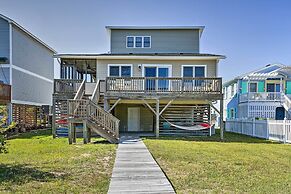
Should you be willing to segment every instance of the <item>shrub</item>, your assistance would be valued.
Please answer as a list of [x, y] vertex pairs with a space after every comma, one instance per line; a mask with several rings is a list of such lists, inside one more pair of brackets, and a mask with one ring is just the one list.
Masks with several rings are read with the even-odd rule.
[[3, 153], [7, 153], [6, 141], [5, 140], [3, 135], [1, 133], [0, 135], [0, 154]]

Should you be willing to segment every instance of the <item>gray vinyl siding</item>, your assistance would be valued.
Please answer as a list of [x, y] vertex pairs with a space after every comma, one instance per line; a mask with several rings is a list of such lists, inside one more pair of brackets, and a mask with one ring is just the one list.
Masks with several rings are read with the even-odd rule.
[[13, 65], [20, 67], [24, 69], [32, 72], [49, 79], [53, 80], [54, 76], [54, 69], [53, 52], [48, 49], [15, 26], [13, 26], [12, 31], [12, 37]]
[[98, 60], [97, 65], [97, 76], [96, 74], [97, 79], [104, 80], [108, 75], [108, 64], [132, 64], [133, 68], [133, 77], [141, 77], [142, 75], [142, 70], [137, 67], [141, 64], [163, 64], [172, 65], [172, 77], [181, 77], [182, 64], [183, 65], [206, 65], [207, 77], [216, 77], [217, 75], [217, 64], [216, 60], [155, 60], [157, 61], [151, 60]]
[[0, 19], [0, 57], [5, 57], [9, 60], [10, 53], [9, 44], [10, 44], [9, 37], [9, 23], [5, 20], [1, 18]]
[[[112, 29], [111, 32], [111, 53], [199, 53], [199, 30], [193, 30], [189, 29], [181, 30], [169, 30], [171, 29], [163, 30], [117, 30]], [[151, 48], [126, 48], [126, 36], [151, 36]]]
[[0, 67], [0, 82], [2, 82], [6, 84], [10, 84], [10, 68], [6, 67]]
[[44, 104], [49, 105], [51, 105], [52, 101], [53, 85], [52, 83], [36, 77], [22, 72], [15, 69], [13, 69], [12, 72], [13, 79], [12, 90], [12, 100], [16, 100], [25, 101]]

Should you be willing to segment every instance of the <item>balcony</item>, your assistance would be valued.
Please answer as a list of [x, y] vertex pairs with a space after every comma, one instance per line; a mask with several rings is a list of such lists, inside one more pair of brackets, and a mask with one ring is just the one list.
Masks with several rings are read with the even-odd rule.
[[281, 102], [282, 98], [282, 96], [280, 92], [259, 92], [261, 93], [253, 92], [255, 93], [249, 92], [251, 93], [240, 94], [239, 97], [239, 101], [240, 103], [244, 102], [257, 101], [262, 101], [266, 102], [270, 101], [275, 102]]
[[106, 90], [105, 94], [110, 97], [114, 96], [119, 97], [137, 97], [146, 98], [167, 97], [184, 97], [206, 99], [210, 98], [214, 100], [222, 99], [222, 78], [193, 78], [171, 77], [112, 77], [107, 77], [105, 81], [106, 86]]
[[12, 102], [11, 101], [11, 86], [6, 84], [0, 83], [0, 104], [4, 104]]

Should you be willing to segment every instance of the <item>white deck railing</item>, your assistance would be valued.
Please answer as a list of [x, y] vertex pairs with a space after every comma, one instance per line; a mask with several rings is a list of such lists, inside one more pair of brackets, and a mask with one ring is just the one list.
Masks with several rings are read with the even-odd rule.
[[106, 77], [106, 92], [141, 93], [167, 93], [165, 94], [172, 93], [178, 93], [191, 94], [195, 93], [210, 94], [222, 94], [222, 78], [195, 78], [173, 77]]
[[240, 104], [241, 102], [256, 101], [280, 101], [282, 100], [281, 96], [282, 97], [280, 92], [251, 92], [247, 93], [241, 94], [239, 96], [239, 100]]

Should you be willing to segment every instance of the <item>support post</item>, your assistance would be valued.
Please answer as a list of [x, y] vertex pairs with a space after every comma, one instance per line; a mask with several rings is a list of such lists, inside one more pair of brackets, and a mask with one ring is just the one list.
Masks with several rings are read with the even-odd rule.
[[221, 99], [220, 102], [220, 139], [223, 140], [224, 138], [224, 128], [223, 113], [223, 99]]
[[8, 117], [8, 123], [6, 124], [10, 125], [12, 123], [13, 117], [12, 119], [12, 114], [13, 108], [12, 103], [10, 103], [7, 105]]
[[104, 98], [104, 110], [108, 111], [110, 108], [109, 100], [106, 98]]
[[56, 101], [57, 100], [53, 99], [52, 114], [53, 112], [52, 119], [52, 132], [53, 138], [56, 138], [56, 106], [55, 108]]
[[83, 143], [85, 144], [89, 143], [89, 139], [88, 134], [89, 136], [88, 132], [87, 123], [84, 119], [83, 124]]
[[287, 121], [286, 116], [283, 121], [283, 142], [286, 143], [287, 141], [287, 128], [286, 123], [287, 125], [286, 119]]
[[76, 128], [75, 123], [72, 123], [72, 134], [73, 132], [72, 138], [73, 136], [72, 142], [75, 143], [76, 143]]
[[91, 141], [91, 137], [92, 133], [91, 128], [88, 128], [87, 126], [88, 134], [88, 143], [92, 142]]
[[158, 139], [159, 135], [159, 115], [160, 117], [159, 110], [159, 99], [157, 99], [156, 106], [156, 136]]
[[73, 142], [73, 131], [72, 127], [73, 129], [73, 124], [70, 122], [69, 121], [68, 128], [68, 138], [69, 144], [72, 144]]

